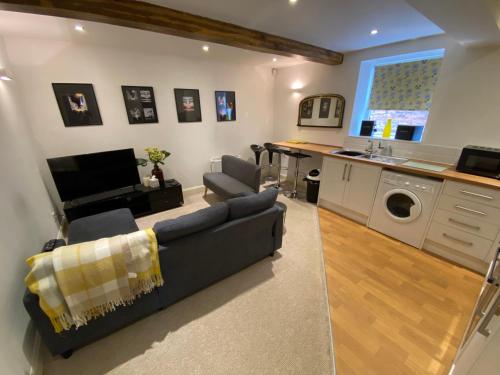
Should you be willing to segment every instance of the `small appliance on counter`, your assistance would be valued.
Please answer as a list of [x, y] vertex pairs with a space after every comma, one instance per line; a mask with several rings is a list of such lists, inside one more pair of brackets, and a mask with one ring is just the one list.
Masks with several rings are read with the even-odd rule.
[[456, 170], [460, 172], [482, 176], [492, 178], [499, 180], [500, 178], [500, 149], [496, 148], [469, 145], [463, 148], [460, 158], [457, 164]]

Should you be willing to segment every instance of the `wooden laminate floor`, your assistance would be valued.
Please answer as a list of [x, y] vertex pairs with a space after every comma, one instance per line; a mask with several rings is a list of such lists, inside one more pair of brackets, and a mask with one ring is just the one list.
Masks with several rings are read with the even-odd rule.
[[319, 209], [320, 223], [322, 235], [334, 340], [337, 375], [368, 375], [447, 374], [467, 324], [482, 283], [482, 276], [452, 264], [360, 225], [324, 209]]

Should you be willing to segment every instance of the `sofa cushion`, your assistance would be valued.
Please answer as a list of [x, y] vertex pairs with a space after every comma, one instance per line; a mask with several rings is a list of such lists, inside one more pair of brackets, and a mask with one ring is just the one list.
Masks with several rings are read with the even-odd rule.
[[230, 199], [227, 202], [229, 209], [229, 219], [232, 220], [251, 215], [265, 210], [271, 207], [275, 204], [278, 194], [278, 189], [271, 188], [258, 194], [254, 194], [236, 198]]
[[157, 240], [160, 244], [194, 233], [222, 224], [227, 220], [228, 214], [228, 207], [226, 203], [221, 202], [212, 206], [187, 215], [181, 216], [175, 219], [166, 220], [158, 222], [153, 226], [153, 229], [156, 234]]
[[95, 240], [102, 238], [131, 233], [139, 230], [131, 211], [127, 208], [122, 208], [82, 218], [72, 221], [69, 226], [68, 231], [68, 245]]
[[212, 173], [208, 173], [204, 174], [203, 179], [204, 185], [217, 194], [225, 198], [232, 198], [244, 195], [250, 193], [254, 193], [253, 189], [249, 186], [230, 176], [226, 174], [219, 172]]

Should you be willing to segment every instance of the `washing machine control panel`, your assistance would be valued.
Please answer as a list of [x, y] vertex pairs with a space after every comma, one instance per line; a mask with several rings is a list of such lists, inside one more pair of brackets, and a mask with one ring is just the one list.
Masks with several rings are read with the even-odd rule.
[[424, 183], [420, 181], [416, 181], [412, 179], [405, 175], [393, 175], [389, 177], [384, 177], [382, 180], [384, 183], [404, 188], [411, 190], [432, 193], [434, 192], [434, 186]]

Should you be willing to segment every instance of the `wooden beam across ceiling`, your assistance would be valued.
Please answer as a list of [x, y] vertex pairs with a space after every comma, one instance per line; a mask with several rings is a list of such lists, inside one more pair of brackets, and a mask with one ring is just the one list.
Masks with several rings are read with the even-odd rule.
[[337, 65], [343, 62], [343, 54], [323, 48], [231, 24], [140, 1], [124, 0], [0, 0], [0, 9], [5, 10], [79, 19], [141, 29], [155, 32], [222, 44], [255, 51], [291, 57], [298, 57], [310, 61], [330, 65]]

